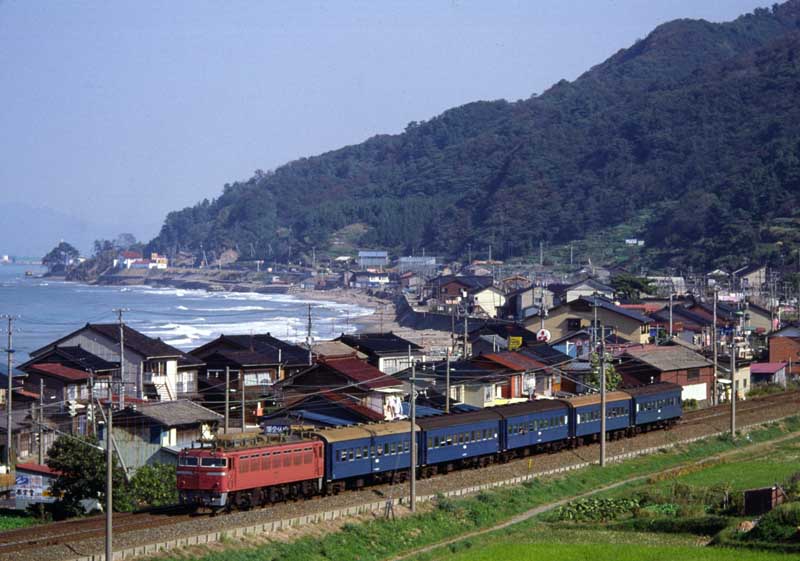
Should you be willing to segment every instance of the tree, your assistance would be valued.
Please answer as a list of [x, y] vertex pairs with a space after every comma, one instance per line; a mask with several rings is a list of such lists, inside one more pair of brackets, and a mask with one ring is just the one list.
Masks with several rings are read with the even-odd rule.
[[114, 244], [118, 249], [123, 250], [127, 250], [138, 243], [134, 235], [130, 233], [120, 233], [115, 240]]
[[138, 469], [131, 479], [129, 487], [130, 499], [134, 507], [172, 505], [178, 502], [176, 471], [175, 466], [165, 464], [145, 465]]
[[42, 259], [42, 264], [46, 266], [52, 271], [58, 269], [65, 269], [69, 265], [71, 261], [78, 258], [80, 254], [76, 248], [67, 242], [62, 241], [46, 255]]
[[[92, 436], [60, 436], [54, 443], [48, 453], [47, 466], [60, 474], [51, 487], [52, 494], [60, 498], [56, 501], [54, 514], [60, 517], [80, 515], [84, 512], [81, 502], [85, 499], [97, 499], [103, 504], [106, 492], [106, 467], [105, 452], [99, 448], [98, 440]], [[127, 510], [129, 502], [125, 490], [125, 475], [114, 457], [113, 468], [114, 502], [115, 510]]]
[[649, 279], [629, 274], [620, 274], [612, 279], [611, 284], [617, 294], [622, 296], [625, 301], [632, 303], [639, 302], [642, 293], [650, 294], [654, 289], [653, 281]]
[[[605, 367], [606, 381], [606, 391], [613, 391], [618, 388], [622, 380], [621, 376], [616, 370], [612, 362], [610, 354], [606, 353]], [[590, 356], [591, 371], [586, 381], [590, 385], [599, 389], [600, 387], [600, 357], [599, 353], [595, 352]]]

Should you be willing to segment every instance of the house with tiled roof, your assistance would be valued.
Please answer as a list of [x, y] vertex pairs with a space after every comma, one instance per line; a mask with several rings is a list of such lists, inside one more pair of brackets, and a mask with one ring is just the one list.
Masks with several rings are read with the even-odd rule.
[[[538, 331], [543, 323], [545, 328], [549, 331], [553, 339], [559, 339], [570, 333], [584, 329], [600, 329], [601, 325], [606, 333], [610, 327], [611, 332], [624, 339], [636, 343], [649, 343], [651, 319], [638, 311], [620, 307], [610, 300], [600, 296], [581, 296], [574, 300], [563, 303], [550, 310], [543, 322], [537, 317], [524, 320], [525, 327], [532, 332]], [[592, 326], [596, 315], [598, 326]]]
[[661, 382], [670, 382], [683, 386], [682, 398], [706, 402], [711, 399], [714, 383], [713, 363], [701, 355], [681, 345], [642, 345], [629, 347], [619, 356], [619, 362], [614, 366], [623, 378], [623, 387], [646, 385]]
[[193, 350], [189, 354], [204, 363], [205, 367], [201, 369], [198, 382], [200, 392], [206, 405], [216, 411], [224, 411], [226, 375], [229, 389], [232, 393], [238, 393], [243, 386], [248, 407], [246, 413], [246, 421], [253, 424], [261, 414], [263, 410], [274, 403], [273, 384], [309, 367], [309, 350], [273, 337], [270, 333], [246, 335], [223, 335]]
[[400, 415], [400, 405], [402, 394], [402, 381], [390, 375], [385, 374], [369, 363], [356, 357], [354, 352], [352, 356], [318, 359], [315, 364], [303, 371], [277, 383], [276, 387], [280, 388], [285, 403], [290, 403], [304, 396], [328, 391], [348, 396], [364, 407], [383, 415], [385, 420], [391, 420]]
[[[184, 397], [195, 396], [197, 392], [197, 374], [203, 362], [166, 343], [159, 338], [150, 337], [124, 324], [122, 335], [124, 346], [124, 378], [121, 391], [128, 398], [170, 401]], [[73, 359], [63, 358], [68, 367], [89, 372], [98, 364], [120, 363], [120, 324], [87, 324], [79, 329], [30, 353], [31, 357], [30, 364], [46, 362], [51, 356], [58, 358], [64, 354], [64, 347], [77, 353]]]
[[385, 374], [393, 374], [410, 367], [412, 362], [424, 362], [426, 358], [423, 347], [391, 332], [386, 333], [371, 333], [343, 334], [336, 340], [359, 352], [364, 353], [367, 357], [367, 361]]
[[177, 454], [184, 448], [201, 439], [209, 439], [223, 420], [223, 415], [188, 400], [183, 399], [171, 402], [139, 403], [113, 413], [113, 435], [116, 447], [124, 469], [129, 473], [133, 473], [137, 468], [150, 464], [177, 464]]

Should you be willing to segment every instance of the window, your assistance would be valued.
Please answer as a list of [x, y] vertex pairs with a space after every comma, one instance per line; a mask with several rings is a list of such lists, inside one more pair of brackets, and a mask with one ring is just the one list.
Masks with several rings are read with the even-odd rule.
[[567, 331], [571, 332], [580, 330], [581, 326], [581, 318], [568, 318], [566, 321]]
[[202, 467], [226, 467], [228, 461], [224, 458], [218, 458], [209, 457], [205, 458], [202, 458], [201, 463]]
[[198, 466], [198, 458], [190, 456], [181, 456], [179, 459], [179, 466]]
[[369, 448], [366, 446], [364, 446], [363, 449], [363, 456], [364, 458], [368, 458], [369, 456]]
[[690, 381], [695, 381], [699, 380], [700, 376], [700, 369], [698, 368], [692, 368], [687, 370], [687, 380]]
[[354, 461], [355, 455], [354, 449], [349, 449], [348, 454], [348, 460], [350, 461]]
[[410, 446], [410, 441], [405, 441], [404, 440], [403, 445], [404, 452], [409, 452]]
[[396, 453], [396, 443], [391, 443], [390, 446], [390, 453], [391, 455], [395, 455]]

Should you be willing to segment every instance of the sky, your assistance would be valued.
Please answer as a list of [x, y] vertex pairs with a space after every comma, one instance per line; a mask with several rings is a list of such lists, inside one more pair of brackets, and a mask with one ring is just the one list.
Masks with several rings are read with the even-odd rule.
[[[376, 134], [401, 132], [410, 121], [426, 120], [449, 108], [477, 100], [524, 99], [562, 79], [571, 80], [666, 21], [683, 17], [725, 22], [770, 2], [763, 0], [713, 0], [347, 1], [325, 2], [136, 0], [108, 2], [0, 0], [0, 253], [44, 251], [51, 237], [77, 238], [85, 249], [89, 240], [129, 232], [146, 241], [155, 236], [167, 213], [219, 195], [225, 183], [249, 178], [255, 169], [271, 170], [286, 162], [360, 142]], [[42, 215], [37, 225], [44, 240], [20, 232], [19, 223], [31, 225]]]

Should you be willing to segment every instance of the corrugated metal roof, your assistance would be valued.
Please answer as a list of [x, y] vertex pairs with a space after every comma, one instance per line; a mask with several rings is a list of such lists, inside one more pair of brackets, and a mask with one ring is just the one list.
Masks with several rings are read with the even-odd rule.
[[651, 366], [663, 372], [693, 368], [705, 367], [713, 364], [702, 356], [688, 349], [681, 346], [664, 346], [646, 345], [641, 347], [631, 347], [627, 349], [624, 354]]
[[122, 422], [127, 419], [148, 419], [160, 425], [169, 427], [208, 422], [215, 422], [221, 420], [224, 416], [188, 400], [179, 400], [175, 401], [163, 402], [145, 405], [137, 405], [136, 409], [125, 409], [114, 414], [114, 423]]
[[354, 357], [326, 359], [320, 360], [320, 365], [326, 367], [330, 368], [352, 380], [359, 386], [369, 389], [374, 389], [401, 385], [400, 381], [385, 374], [373, 366], [365, 362]]
[[750, 366], [750, 372], [753, 374], [773, 374], [786, 367], [786, 363], [782, 362], [770, 362], [768, 363], [752, 363]]
[[29, 367], [32, 370], [59, 378], [64, 380], [73, 381], [79, 381], [88, 380], [91, 375], [87, 372], [79, 370], [55, 363], [43, 363], [41, 364], [36, 364]]

